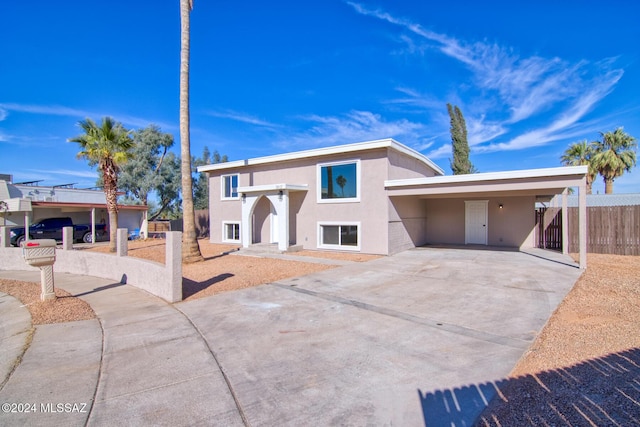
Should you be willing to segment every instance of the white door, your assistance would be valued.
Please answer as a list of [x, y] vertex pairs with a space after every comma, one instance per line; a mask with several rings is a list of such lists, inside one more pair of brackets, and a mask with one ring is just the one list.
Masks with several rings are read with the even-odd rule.
[[488, 226], [487, 222], [488, 216], [488, 201], [465, 201], [465, 244], [478, 244], [487, 245]]
[[279, 241], [279, 224], [277, 212], [274, 206], [272, 204], [271, 207], [270, 222], [270, 226], [271, 234], [270, 243], [278, 243]]

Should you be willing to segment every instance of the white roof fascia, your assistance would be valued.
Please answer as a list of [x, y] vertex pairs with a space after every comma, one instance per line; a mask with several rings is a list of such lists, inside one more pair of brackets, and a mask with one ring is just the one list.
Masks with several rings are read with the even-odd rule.
[[426, 164], [440, 174], [444, 176], [444, 171], [432, 161], [422, 154], [390, 138], [385, 139], [335, 146], [321, 148], [288, 153], [237, 161], [213, 164], [201, 166], [197, 168], [197, 172], [205, 172], [217, 170], [221, 170], [253, 165], [281, 162], [313, 157], [317, 157], [383, 148], [391, 148], [395, 150], [408, 155]]
[[568, 176], [575, 176], [586, 175], [588, 171], [588, 166], [573, 166], [510, 171], [506, 171], [483, 173], [432, 177], [395, 180], [389, 180], [385, 181], [385, 188], [424, 185], [463, 184], [484, 181], [510, 180], [517, 179], [548, 178]]
[[238, 193], [248, 193], [263, 192], [284, 190], [293, 191], [308, 191], [308, 185], [284, 184], [269, 184], [265, 185], [253, 186], [240, 187], [236, 188]]
[[4, 200], [7, 205], [7, 212], [32, 212], [32, 207], [30, 199], [21, 198], [13, 198]]

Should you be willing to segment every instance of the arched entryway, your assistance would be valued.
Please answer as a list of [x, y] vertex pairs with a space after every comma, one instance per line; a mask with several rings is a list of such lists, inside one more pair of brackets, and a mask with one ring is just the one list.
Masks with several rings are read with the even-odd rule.
[[268, 197], [262, 196], [255, 203], [252, 215], [252, 244], [265, 243], [269, 243], [271, 244], [279, 242], [279, 228], [278, 213], [274, 204], [270, 201]]
[[241, 187], [237, 190], [241, 194], [242, 202], [242, 244], [244, 248], [256, 243], [277, 243], [279, 251], [286, 251], [290, 244], [290, 222], [289, 213], [290, 191], [307, 191], [307, 185], [276, 184], [274, 185]]

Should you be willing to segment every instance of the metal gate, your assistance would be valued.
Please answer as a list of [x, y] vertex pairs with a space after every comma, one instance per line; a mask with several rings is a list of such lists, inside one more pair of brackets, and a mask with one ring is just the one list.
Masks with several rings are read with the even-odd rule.
[[535, 213], [536, 217], [536, 244], [538, 248], [542, 248], [562, 251], [563, 244], [562, 239], [562, 212], [561, 208], [543, 208], [545, 207], [536, 209]]

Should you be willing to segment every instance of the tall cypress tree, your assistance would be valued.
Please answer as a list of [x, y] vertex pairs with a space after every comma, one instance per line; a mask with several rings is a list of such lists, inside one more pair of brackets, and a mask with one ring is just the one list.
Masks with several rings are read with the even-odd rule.
[[465, 120], [458, 106], [451, 106], [451, 104], [447, 104], [447, 107], [450, 118], [453, 158], [450, 162], [451, 169], [454, 175], [475, 173], [476, 170], [469, 158], [470, 151], [467, 139], [467, 133]]

